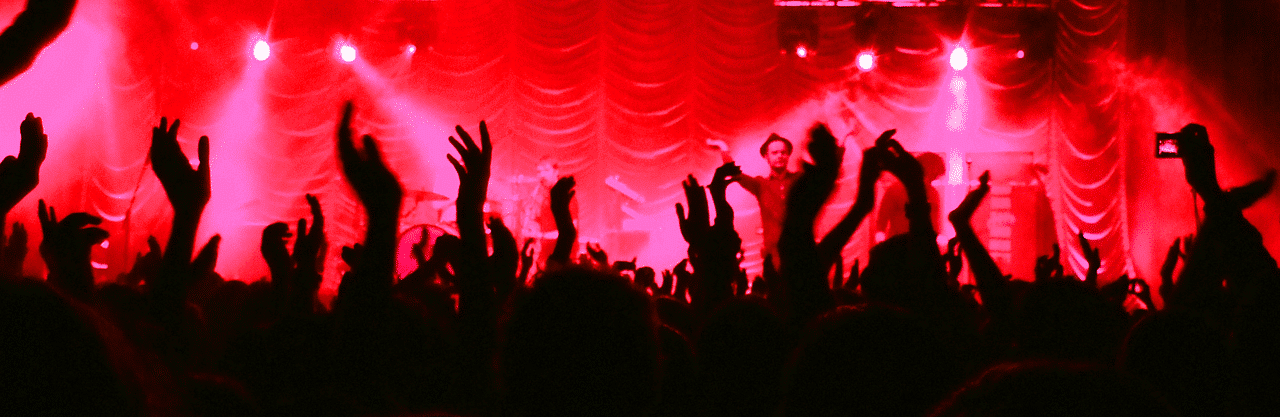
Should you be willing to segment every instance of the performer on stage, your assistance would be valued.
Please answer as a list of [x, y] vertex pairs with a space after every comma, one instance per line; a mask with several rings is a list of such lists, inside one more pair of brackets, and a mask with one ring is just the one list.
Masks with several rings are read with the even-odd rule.
[[[785, 217], [787, 195], [794, 181], [799, 177], [801, 173], [788, 170], [789, 163], [794, 147], [791, 141], [774, 133], [769, 136], [760, 147], [760, 154], [766, 161], [770, 169], [768, 176], [755, 176], [740, 174], [732, 178], [746, 190], [755, 196], [759, 204], [763, 234], [762, 256], [773, 255], [774, 265], [778, 265], [777, 245]], [[733, 164], [733, 160], [723, 142], [711, 141], [712, 146], [719, 148], [726, 164]]]
[[[900, 182], [895, 181], [884, 193], [880, 203], [875, 222], [875, 241], [879, 242], [901, 233], [906, 233], [909, 229], [909, 223], [903, 208], [908, 200], [906, 189]], [[937, 189], [931, 183], [946, 173], [946, 165], [940, 154], [930, 152], [926, 152], [916, 156], [922, 166], [926, 187], [927, 198], [931, 206], [930, 218], [937, 224], [941, 225], [940, 213], [941, 205]]]
[[[532, 199], [535, 203], [536, 211], [533, 224], [537, 231], [525, 237], [538, 237], [541, 249], [540, 264], [545, 264], [546, 258], [551, 254], [551, 250], [558, 235], [555, 219], [550, 205], [550, 191], [561, 177], [558, 161], [550, 156], [545, 156], [539, 159], [537, 167], [539, 181]], [[575, 198], [570, 203], [570, 211], [575, 227], [578, 223], [579, 207]], [[571, 257], [578, 249], [578, 243], [574, 242]]]

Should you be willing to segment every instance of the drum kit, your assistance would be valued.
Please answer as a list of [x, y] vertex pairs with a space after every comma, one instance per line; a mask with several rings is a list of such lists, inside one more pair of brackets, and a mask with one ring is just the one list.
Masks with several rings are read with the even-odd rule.
[[[424, 232], [429, 238], [418, 249], [422, 251], [425, 258], [429, 258], [435, 239], [444, 234], [458, 235], [456, 212], [456, 202], [452, 197], [426, 190], [405, 190], [400, 224], [412, 225], [401, 230], [397, 251], [397, 275], [403, 277], [417, 267], [412, 252]], [[537, 253], [545, 240], [553, 241], [558, 233], [554, 230], [544, 231], [538, 220], [549, 191], [536, 176], [518, 175], [490, 183], [490, 199], [484, 203], [484, 215], [486, 219], [493, 217], [500, 218], [516, 237], [518, 242], [534, 237], [534, 249]]]

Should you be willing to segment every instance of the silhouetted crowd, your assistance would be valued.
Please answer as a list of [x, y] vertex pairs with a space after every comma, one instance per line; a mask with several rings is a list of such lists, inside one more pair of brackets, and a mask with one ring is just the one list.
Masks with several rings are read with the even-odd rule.
[[[418, 243], [416, 271], [397, 281], [394, 270], [403, 187], [384, 161], [375, 138], [352, 131], [350, 102], [339, 115], [335, 139], [342, 173], [367, 214], [364, 241], [339, 249], [347, 270], [331, 305], [317, 300], [328, 243], [322, 200], [309, 194], [310, 218], [265, 227], [260, 250], [271, 276], [254, 283], [224, 279], [215, 273], [219, 237], [196, 248], [195, 233], [210, 197], [209, 141], [201, 136], [194, 169], [176, 139], [181, 122], [162, 118], [152, 131], [149, 159], [174, 211], [168, 242], [152, 239], [129, 273], [96, 285], [89, 250], [108, 237], [93, 214], [60, 215], [40, 201], [40, 255], [49, 269], [46, 277], [23, 276], [22, 265], [32, 240], [21, 223], [0, 229], [0, 255], [0, 415], [240, 416], [274, 415], [499, 416], [1261, 416], [1280, 411], [1280, 275], [1257, 230], [1240, 213], [1270, 190], [1275, 175], [1226, 191], [1217, 183], [1214, 150], [1203, 127], [1192, 123], [1177, 133], [1187, 182], [1204, 200], [1204, 221], [1195, 235], [1173, 242], [1159, 280], [1163, 309], [1156, 310], [1151, 287], [1142, 279], [1126, 277], [1098, 286], [1099, 253], [1082, 234], [1078, 239], [1090, 270], [1085, 278], [1065, 275], [1057, 253], [1037, 259], [1035, 280], [1014, 280], [1000, 270], [969, 223], [989, 189], [987, 174], [948, 217], [957, 237], [940, 250], [921, 164], [886, 131], [862, 155], [855, 202], [828, 234], [816, 236], [813, 223], [836, 187], [844, 151], [824, 125], [808, 132], [810, 159], [789, 192], [776, 259], [766, 258], [764, 275], [750, 279], [740, 265], [741, 243], [724, 190], [741, 171], [730, 162], [718, 168], [705, 188], [692, 174], [683, 182], [686, 202], [675, 207], [689, 257], [667, 271], [615, 260], [597, 246], [575, 255], [577, 235], [570, 211], [575, 180], [564, 176], [549, 192], [558, 233], [554, 249], [543, 266], [498, 218], [484, 218], [493, 147], [484, 121], [473, 134], [459, 126], [448, 158], [460, 179], [456, 198], [458, 234]], [[32, 2], [0, 39], [6, 81], [26, 69], [39, 49], [64, 28], [75, 1]], [[909, 230], [873, 246], [866, 263], [846, 270], [841, 251], [876, 204], [876, 182], [888, 174], [906, 189]], [[6, 215], [35, 188], [49, 142], [40, 119], [29, 113], [22, 123], [20, 153], [0, 161], [0, 213]], [[1132, 295], [1144, 307], [1128, 313], [1123, 304]], [[959, 284], [964, 264], [973, 275], [973, 285]]]

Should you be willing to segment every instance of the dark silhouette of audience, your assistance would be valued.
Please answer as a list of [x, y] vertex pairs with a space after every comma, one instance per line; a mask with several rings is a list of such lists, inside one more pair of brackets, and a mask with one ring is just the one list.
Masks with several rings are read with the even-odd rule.
[[[571, 217], [574, 177], [559, 178], [547, 197], [560, 236], [543, 266], [499, 218], [484, 218], [493, 146], [486, 123], [448, 139], [457, 153], [448, 157], [458, 176], [457, 235], [440, 237], [412, 274], [396, 282], [394, 265], [403, 188], [382, 157], [377, 138], [352, 130], [353, 104], [345, 104], [334, 136], [341, 171], [366, 213], [366, 234], [361, 242], [329, 242], [325, 234], [324, 200], [307, 194], [311, 217], [264, 227], [260, 249], [271, 276], [259, 282], [228, 281], [214, 273], [221, 238], [196, 246], [196, 231], [210, 194], [209, 136], [200, 138], [194, 169], [176, 140], [181, 121], [164, 118], [152, 130], [150, 159], [174, 212], [166, 243], [152, 239], [129, 273], [96, 286], [88, 250], [108, 237], [89, 213], [59, 214], [41, 201], [39, 253], [49, 267], [46, 277], [23, 276], [21, 266], [32, 240], [21, 223], [1, 228], [0, 255], [0, 415], [235, 416], [272, 415], [603, 416], [1007, 416], [1046, 415], [1182, 416], [1267, 415], [1280, 408], [1280, 309], [1277, 267], [1241, 210], [1269, 192], [1275, 173], [1242, 187], [1224, 190], [1217, 181], [1213, 147], [1203, 126], [1189, 124], [1178, 133], [1187, 181], [1205, 201], [1205, 219], [1195, 236], [1173, 242], [1159, 283], [1164, 309], [1155, 311], [1147, 281], [1128, 277], [1098, 286], [1099, 251], [1079, 236], [1090, 271], [1082, 278], [1063, 275], [1058, 253], [1038, 259], [1034, 281], [1015, 280], [1001, 272], [968, 222], [989, 190], [988, 175], [947, 218], [958, 234], [945, 253], [939, 249], [925, 167], [887, 131], [863, 152], [854, 204], [827, 235], [815, 236], [813, 223], [836, 187], [844, 151], [824, 125], [814, 126], [807, 141], [810, 159], [789, 192], [776, 259], [766, 259], [764, 275], [750, 279], [739, 266], [741, 247], [724, 189], [739, 173], [731, 163], [716, 170], [706, 190], [692, 174], [683, 183], [687, 199], [675, 209], [689, 257], [670, 269], [610, 261], [603, 249], [587, 246], [588, 256], [573, 254], [577, 233]], [[32, 2], [0, 39], [8, 54], [0, 65], [5, 81], [25, 69], [37, 52], [65, 27], [75, 1]], [[0, 219], [35, 188], [49, 143], [40, 119], [29, 113], [21, 123], [20, 153], [0, 161]], [[908, 229], [872, 247], [864, 270], [857, 261], [847, 273], [840, 253], [869, 212], [901, 212]], [[331, 306], [319, 302], [320, 266], [331, 243], [349, 266]], [[875, 183], [885, 173], [899, 180], [903, 196], [896, 206], [876, 208]], [[1150, 310], [1127, 313], [1121, 303], [1132, 294]], [[975, 284], [961, 287], [957, 277], [966, 262]]]

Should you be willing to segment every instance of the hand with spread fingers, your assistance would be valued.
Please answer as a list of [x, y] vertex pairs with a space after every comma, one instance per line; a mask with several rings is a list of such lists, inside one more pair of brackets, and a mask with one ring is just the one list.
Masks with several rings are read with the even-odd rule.
[[211, 196], [209, 156], [209, 136], [200, 136], [197, 153], [199, 164], [194, 170], [178, 143], [178, 132], [181, 120], [175, 119], [172, 125], [168, 125], [167, 118], [162, 118], [159, 125], [153, 128], [150, 152], [153, 170], [161, 183], [175, 212], [175, 217], [190, 221], [193, 217], [197, 222]]
[[80, 300], [88, 300], [92, 294], [94, 286], [94, 279], [90, 256], [91, 249], [109, 237], [109, 233], [96, 226], [102, 223], [101, 218], [83, 212], [73, 213], [59, 220], [53, 207], [48, 207], [42, 199], [39, 204], [39, 214], [43, 235], [40, 252], [49, 270], [49, 283]]
[[356, 149], [351, 125], [354, 109], [352, 102], [347, 102], [344, 107], [337, 131], [337, 148], [342, 171], [347, 180], [368, 212], [371, 219], [389, 216], [398, 216], [403, 190], [397, 177], [387, 166], [377, 142], [371, 135], [363, 135], [361, 139], [363, 147], [363, 152]]

